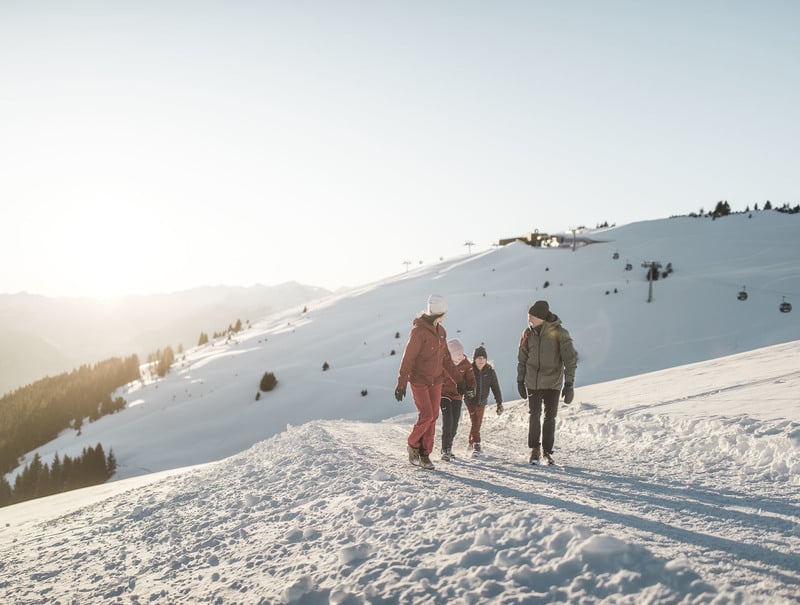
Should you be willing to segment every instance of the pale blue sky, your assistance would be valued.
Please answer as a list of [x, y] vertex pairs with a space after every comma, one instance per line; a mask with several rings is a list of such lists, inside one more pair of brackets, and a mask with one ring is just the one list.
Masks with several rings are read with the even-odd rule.
[[206, 284], [271, 284], [291, 279], [331, 288], [362, 283], [404, 271], [403, 260], [431, 262], [465, 252], [468, 239], [485, 248], [498, 239], [532, 230], [553, 231], [608, 221], [619, 224], [710, 208], [724, 198], [736, 209], [765, 201], [799, 203], [800, 3], [794, 2], [175, 2], [0, 2], [0, 198], [2, 205], [0, 291], [102, 296], [176, 290]]

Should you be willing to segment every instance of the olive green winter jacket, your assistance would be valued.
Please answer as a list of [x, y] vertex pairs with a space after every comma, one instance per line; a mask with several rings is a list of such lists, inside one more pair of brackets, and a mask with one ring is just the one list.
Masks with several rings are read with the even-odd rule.
[[561, 390], [563, 382], [574, 384], [577, 356], [570, 334], [561, 324], [561, 320], [551, 312], [545, 323], [535, 329], [529, 325], [523, 333], [519, 344], [517, 382], [524, 382], [528, 390], [542, 390], [546, 389]]

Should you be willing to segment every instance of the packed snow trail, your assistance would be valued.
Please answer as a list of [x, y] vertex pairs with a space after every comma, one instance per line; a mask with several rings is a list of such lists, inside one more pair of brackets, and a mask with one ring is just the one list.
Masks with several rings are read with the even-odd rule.
[[[456, 463], [438, 462], [437, 471], [462, 479], [468, 486], [542, 507], [565, 523], [584, 524], [617, 537], [645, 544], [652, 552], [668, 558], [677, 550], [690, 560], [693, 569], [703, 569], [705, 578], [728, 574], [734, 567], [742, 581], [735, 585], [749, 591], [800, 597], [800, 497], [797, 448], [785, 447], [798, 439], [800, 425], [786, 421], [754, 422], [751, 418], [682, 420], [652, 415], [600, 412], [588, 406], [561, 406], [556, 452], [557, 468], [527, 465], [527, 407], [517, 401], [498, 419], [487, 413], [490, 431], [483, 431], [485, 456], [469, 459], [464, 448]], [[776, 482], [786, 487], [776, 491]], [[703, 437], [713, 435], [716, 443]]]
[[[751, 431], [746, 420], [699, 420], [690, 433], [681, 421], [658, 416], [610, 414], [585, 405], [560, 410], [556, 458], [563, 468], [527, 465], [527, 412], [522, 402], [510, 402], [501, 418], [487, 412], [483, 433], [486, 453], [482, 459], [465, 458], [468, 417], [456, 437], [456, 463], [437, 462], [436, 471], [417, 469], [407, 462], [405, 442], [414, 414], [377, 424], [322, 420], [292, 428], [234, 457], [102, 501], [51, 521], [15, 530], [13, 541], [0, 540], [0, 601], [14, 603], [88, 602], [253, 603], [600, 603], [604, 602], [701, 603], [790, 603], [800, 598], [800, 547], [796, 447], [786, 447], [786, 439], [797, 439], [798, 427], [784, 420], [761, 424]], [[772, 451], [767, 469], [757, 455]]]

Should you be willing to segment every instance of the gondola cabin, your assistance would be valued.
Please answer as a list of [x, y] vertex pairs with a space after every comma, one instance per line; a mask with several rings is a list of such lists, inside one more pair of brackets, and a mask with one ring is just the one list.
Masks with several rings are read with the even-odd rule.
[[780, 305], [779, 306], [779, 311], [783, 313], [787, 313], [791, 312], [792, 308], [792, 305], [784, 299]]

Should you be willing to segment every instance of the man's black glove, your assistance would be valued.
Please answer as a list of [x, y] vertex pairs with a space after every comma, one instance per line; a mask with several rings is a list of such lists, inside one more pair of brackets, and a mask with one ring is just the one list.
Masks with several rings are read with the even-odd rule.
[[504, 409], [502, 403], [497, 403], [496, 406], [496, 412], [498, 416], [502, 414]]
[[462, 380], [457, 383], [457, 392], [458, 394], [463, 396], [465, 394], [466, 390], [466, 382]]
[[518, 389], [518, 391], [520, 395], [523, 399], [527, 399], [528, 396], [526, 387], [524, 381], [523, 383], [522, 381], [517, 383]]
[[565, 383], [563, 388], [562, 395], [565, 404], [569, 404], [573, 402], [574, 394], [573, 383]]
[[402, 401], [406, 394], [406, 388], [404, 387], [397, 387], [395, 390], [395, 397], [398, 402]]

